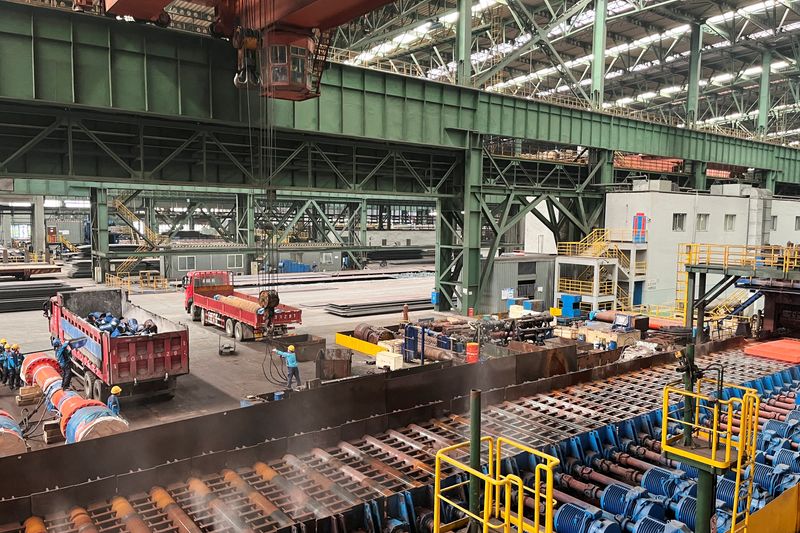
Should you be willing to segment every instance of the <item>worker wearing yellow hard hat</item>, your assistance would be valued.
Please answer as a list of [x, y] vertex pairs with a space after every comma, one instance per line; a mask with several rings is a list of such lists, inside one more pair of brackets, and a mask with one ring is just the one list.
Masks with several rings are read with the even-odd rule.
[[111, 388], [111, 394], [107, 401], [107, 406], [112, 412], [117, 417], [120, 413], [119, 394], [121, 394], [122, 388], [116, 385]]
[[7, 340], [4, 338], [0, 340], [0, 382], [6, 384], [7, 382], [8, 372], [7, 368], [8, 368], [7, 360], [10, 354], [10, 347], [7, 343]]
[[273, 353], [275, 353], [286, 361], [287, 369], [287, 388], [291, 389], [292, 387], [293, 379], [296, 379], [298, 386], [301, 384], [301, 380], [295, 352], [295, 345], [289, 345], [286, 351], [284, 351], [273, 349]]
[[23, 384], [20, 373], [23, 357], [20, 352], [20, 347], [18, 343], [10, 344], [6, 343], [4, 355], [5, 355], [5, 382], [9, 387], [12, 390], [22, 387]]

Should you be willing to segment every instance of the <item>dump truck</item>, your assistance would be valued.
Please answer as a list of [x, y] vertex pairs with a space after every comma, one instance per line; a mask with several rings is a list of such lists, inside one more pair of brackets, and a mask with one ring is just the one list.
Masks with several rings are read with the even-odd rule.
[[204, 325], [211, 325], [224, 329], [227, 335], [239, 341], [258, 340], [268, 335], [276, 336], [285, 334], [296, 325], [302, 322], [302, 310], [276, 302], [278, 294], [273, 291], [263, 290], [256, 296], [236, 291], [233, 284], [233, 275], [230, 271], [216, 270], [190, 271], [183, 279], [185, 311], [190, 314], [193, 321], [199, 321]]
[[[188, 326], [177, 324], [131, 303], [122, 289], [90, 289], [60, 293], [51, 298], [45, 307], [45, 315], [48, 319], [51, 336], [65, 342], [75, 339], [85, 338], [84, 346], [72, 350], [73, 374], [83, 385], [86, 398], [105, 402], [112, 386], [120, 385], [123, 397], [173, 396], [178, 376], [189, 373]], [[101, 330], [86, 319], [93, 313], [106, 313], [130, 323], [134, 320], [140, 325], [148, 324], [152, 333], [127, 335]]]

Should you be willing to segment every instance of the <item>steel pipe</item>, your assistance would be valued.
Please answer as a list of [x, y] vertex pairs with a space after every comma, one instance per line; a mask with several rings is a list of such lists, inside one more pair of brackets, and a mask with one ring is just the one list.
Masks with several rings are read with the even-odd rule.
[[33, 516], [24, 521], [25, 533], [47, 533], [47, 529], [45, 524], [43, 520], [37, 516]]
[[117, 517], [124, 525], [128, 533], [150, 533], [151, 529], [138, 514], [127, 499], [119, 496], [111, 499], [111, 508]]
[[21, 429], [15, 419], [6, 411], [0, 410], [0, 457], [14, 455], [26, 452], [27, 448], [23, 438]]
[[98, 530], [85, 509], [81, 507], [76, 507], [71, 510], [69, 515], [70, 521], [77, 532], [78, 533], [98, 533]]
[[61, 369], [55, 359], [43, 353], [27, 355], [21, 366], [21, 374], [27, 385], [37, 384], [44, 393], [49, 405], [61, 414], [60, 430], [67, 443], [72, 443], [122, 432], [128, 429], [128, 422], [115, 415], [101, 401], [85, 399], [73, 391], [64, 390], [61, 385]]
[[290, 526], [295, 522], [290, 518], [274, 504], [251, 486], [237, 473], [229, 469], [222, 471], [225, 480], [239, 492], [247, 497], [254, 506], [260, 509], [263, 514], [270, 520], [274, 522], [281, 528]]
[[242, 533], [253, 533], [253, 530], [245, 525], [227, 504], [214, 494], [208, 486], [198, 478], [190, 478], [188, 481], [188, 488], [196, 497], [204, 502], [209, 507], [214, 510], [216, 515], [224, 522], [235, 531]]
[[165, 489], [161, 487], [155, 486], [150, 490], [150, 497], [157, 507], [165, 513], [179, 533], [202, 533], [202, 531], [180, 507]]

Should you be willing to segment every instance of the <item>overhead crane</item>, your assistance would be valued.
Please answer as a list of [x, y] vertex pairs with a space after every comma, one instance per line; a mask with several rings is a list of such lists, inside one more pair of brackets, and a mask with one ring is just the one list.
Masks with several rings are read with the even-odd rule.
[[[275, 0], [268, 2], [261, 0], [196, 0], [190, 3], [214, 7], [216, 17], [210, 28], [213, 36], [229, 39], [238, 52], [237, 70], [233, 83], [239, 88], [261, 89], [264, 97], [300, 101], [319, 96], [320, 81], [327, 57], [330, 40], [330, 30], [393, 1], [388, 0]], [[170, 23], [169, 15], [163, 10], [171, 0], [103, 0], [105, 14], [151, 22], [165, 27]], [[93, 0], [75, 0], [78, 7], [91, 7]]]

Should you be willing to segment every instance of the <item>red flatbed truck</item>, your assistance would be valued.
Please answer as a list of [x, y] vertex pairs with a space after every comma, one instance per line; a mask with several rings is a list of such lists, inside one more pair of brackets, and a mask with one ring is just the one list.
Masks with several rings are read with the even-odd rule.
[[[233, 276], [229, 271], [211, 270], [209, 271], [191, 271], [184, 277], [183, 284], [185, 292], [184, 307], [194, 321], [200, 321], [204, 325], [212, 325], [224, 329], [227, 335], [239, 341], [262, 339], [270, 328], [268, 317], [258, 297], [237, 291], [233, 285]], [[277, 305], [271, 326], [273, 335], [285, 334], [292, 326], [302, 322], [302, 310], [282, 304]], [[250, 302], [257, 311], [232, 305], [223, 299], [214, 299], [218, 297], [231, 296]]]
[[[131, 303], [121, 289], [93, 289], [64, 293], [59, 293], [50, 300], [46, 312], [48, 316], [50, 333], [64, 342], [84, 336], [87, 340], [83, 347], [73, 350], [73, 373], [84, 385], [84, 396], [106, 402], [111, 386], [118, 385], [122, 388], [122, 396], [173, 396], [178, 376], [189, 373], [189, 356], [188, 327], [170, 321]], [[112, 337], [109, 332], [102, 331], [88, 323], [85, 319], [91, 312], [111, 312], [115, 317], [135, 318], [140, 325], [151, 319], [159, 329], [156, 334]]]

